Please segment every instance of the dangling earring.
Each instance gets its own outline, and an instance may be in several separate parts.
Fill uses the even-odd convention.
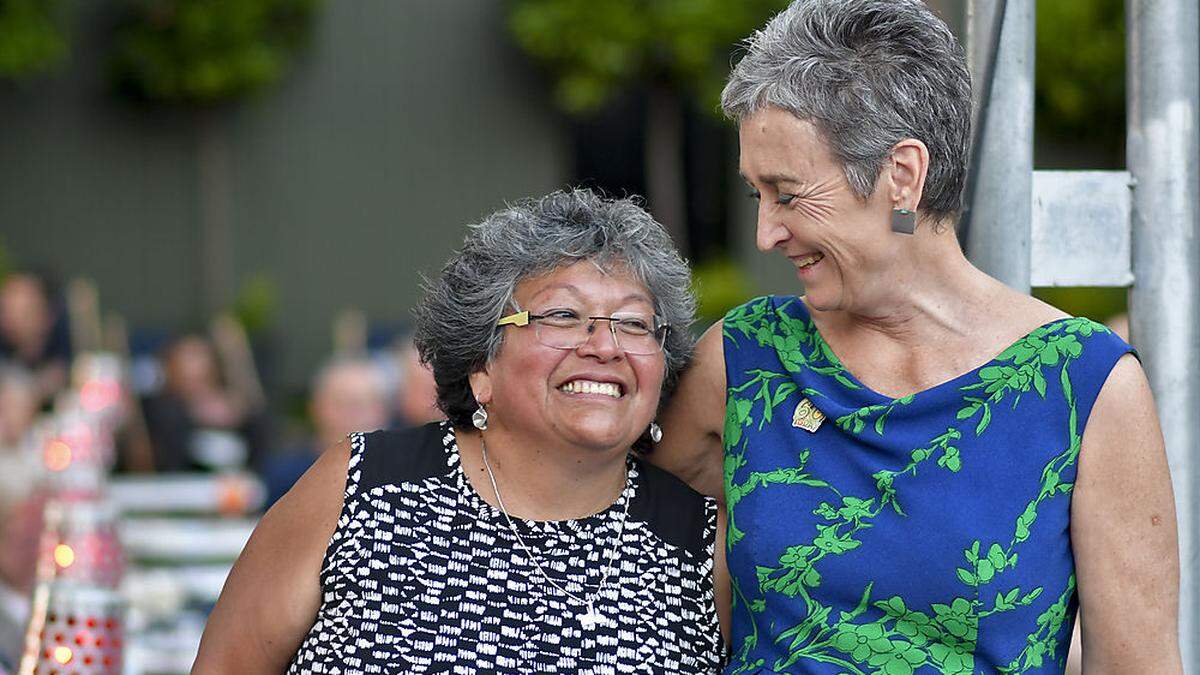
[[[652,442],[657,443],[661,441],[663,434],[661,426],[656,423],[658,422],[652,422],[649,427],[649,434]]]
[[[893,208],[891,218],[891,229],[893,232],[910,235],[914,234],[916,227],[916,217],[915,212],[907,209],[899,208]]]
[[[488,413],[482,403],[479,403],[479,407],[472,415],[472,423],[474,427],[481,431],[486,430],[488,425]]]

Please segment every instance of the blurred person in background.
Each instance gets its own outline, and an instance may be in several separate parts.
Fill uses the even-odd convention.
[[[0,363],[0,456],[6,456],[25,450],[39,411],[39,386],[35,377],[20,365]]]
[[[661,226],[631,200],[605,200],[587,191],[571,191],[508,206],[471,228],[462,247],[428,286],[418,314],[417,345],[436,377],[439,403],[449,420],[402,431],[357,434],[323,454],[298,484],[265,515],[232,571],[205,631],[193,673],[266,672],[664,672],[716,673],[726,654],[720,628],[728,596],[719,546],[722,522],[715,500],[701,496],[667,473],[637,461],[630,449],[661,438],[653,419],[691,351],[692,300],[687,269]]]
[[[1179,673],[1178,557],[1174,503],[1161,432],[1147,380],[1130,346],[1099,323],[1069,316],[986,275],[965,259],[954,230],[961,211],[970,137],[971,87],[964,51],[946,25],[918,0],[798,0],[751,37],[723,92],[722,107],[739,125],[740,170],[758,205],[757,246],[765,253],[783,254],[795,266],[802,295],[761,297],[733,309],[706,333],[664,420],[664,442],[649,457],[725,504],[729,513],[728,557],[734,592],[732,672],[886,673],[1062,672],[1077,606],[1082,614],[1083,672]]]
[[[15,507],[20,503],[12,501],[8,495],[0,495],[0,673],[7,667],[9,671],[14,671],[23,651],[25,626],[29,618],[31,583],[36,567],[36,542],[37,530],[31,531],[27,523],[40,524],[40,518],[21,518],[32,514],[24,514]],[[35,545],[27,546],[30,533]]]
[[[37,487],[42,475],[41,456],[33,442],[33,429],[38,413],[40,395],[35,377],[19,365],[0,365],[0,664],[12,667],[20,657],[35,572],[41,523],[41,510],[44,500]]]
[[[70,337],[51,286],[45,278],[25,271],[8,275],[0,285],[0,359],[13,362],[29,370],[35,377],[39,406],[49,402],[57,392],[66,386],[71,355]]]
[[[323,450],[335,446],[353,431],[373,431],[387,426],[389,402],[384,377],[376,364],[364,358],[345,357],[333,360],[321,368],[313,380],[309,412],[313,427],[313,437],[296,448],[267,458],[262,473],[268,496],[268,507],[282,497],[313,463]]]
[[[227,385],[217,353],[207,338],[195,334],[179,337],[166,347],[162,356],[164,378],[162,390],[144,400],[143,405],[154,456],[155,471],[213,470],[252,467],[264,443],[265,420],[261,411]]]
[[[38,549],[42,526],[42,511],[45,505],[45,495],[36,488],[37,483],[27,483],[21,486],[5,485],[5,492],[0,492],[0,665],[17,663],[23,650],[25,630],[29,617],[31,597],[36,576]]]
[[[397,355],[399,373],[393,396],[392,427],[415,426],[445,418],[437,405],[436,381],[429,366],[421,362],[419,352],[410,337],[401,340]]]

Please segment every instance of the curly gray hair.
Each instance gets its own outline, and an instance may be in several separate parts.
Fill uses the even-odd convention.
[[[736,65],[723,92],[721,104],[725,114],[739,122],[764,107],[775,106],[814,123],[840,162],[851,187],[862,200],[869,197],[894,144],[907,137],[922,141],[929,150],[930,162],[920,209],[941,221],[961,212],[970,141],[971,88],[964,50],[946,25],[919,0],[796,0],[746,41],[747,54]]]
[[[497,211],[469,229],[462,248],[450,257],[437,278],[424,280],[425,296],[415,310],[416,324],[414,340],[422,360],[431,366],[436,382],[439,406],[455,426],[466,427],[477,407],[469,382],[470,374],[483,368],[498,352],[503,338],[496,321],[514,309],[513,294],[520,281],[547,273],[586,259],[606,270],[626,271],[650,291],[657,314],[671,326],[664,347],[667,371],[662,392],[669,393],[692,353],[695,344],[689,328],[694,318],[695,301],[690,289],[690,271],[661,225],[632,199],[607,199],[588,190],[574,189],[520,202]]]

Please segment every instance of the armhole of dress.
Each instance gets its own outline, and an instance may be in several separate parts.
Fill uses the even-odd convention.
[[[705,525],[703,531],[703,551],[708,555],[702,566],[708,571],[702,580],[706,607],[712,622],[712,629],[716,631],[716,658],[718,670],[722,670],[728,665],[731,655],[731,651],[721,633],[720,614],[717,604],[716,590],[715,561],[716,546],[723,545],[716,540],[718,513],[720,506],[713,497],[704,496]]]
[[[1091,397],[1087,407],[1086,413],[1079,417],[1078,433],[1081,441],[1084,436],[1093,411],[1102,391],[1118,362],[1128,354],[1132,354],[1140,363],[1142,359],[1136,349],[1117,336],[1111,335],[1116,340],[1121,344],[1115,346],[1111,359],[1099,371],[1101,375],[1095,388],[1094,393],[1090,392]]]
[[[322,559],[321,572],[321,580],[323,586],[325,574],[329,567],[332,557],[342,542],[346,530],[357,510],[362,474],[361,464],[366,450],[366,439],[364,433],[357,432],[347,435],[351,447],[347,470],[342,505],[336,527],[327,546]]]

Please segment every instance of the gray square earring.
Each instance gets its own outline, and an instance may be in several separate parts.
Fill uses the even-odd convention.
[[[911,235],[914,234],[916,227],[916,219],[915,212],[907,209],[897,208],[892,210],[891,221],[891,229],[893,232]]]

